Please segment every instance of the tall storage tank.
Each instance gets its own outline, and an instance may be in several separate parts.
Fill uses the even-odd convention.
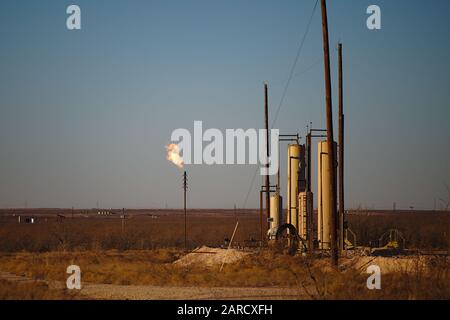
[[[324,249],[331,249],[331,244],[330,221],[332,217],[331,214],[330,201],[329,201],[331,192],[330,187],[329,156],[328,158],[328,145],[327,141],[320,141],[318,144],[318,231],[319,248]],[[334,148],[336,153],[337,145],[338,144],[334,143]],[[336,173],[336,163],[334,169]]]
[[[277,195],[277,194],[270,197],[270,228],[268,229],[276,231],[280,225],[281,217],[281,211],[282,213],[281,206],[281,199],[280,195]]]
[[[300,154],[301,150],[300,145],[296,144],[289,144],[288,147],[288,155],[287,159],[288,163],[287,167],[288,169],[287,178],[288,176],[287,197],[287,223],[292,224],[298,231],[298,201],[299,185],[298,187],[299,179],[299,174]]]
[[[309,237],[314,235],[309,235],[309,231],[310,227],[308,224],[312,224],[313,216],[313,192],[300,192],[299,195],[299,236],[306,240]]]

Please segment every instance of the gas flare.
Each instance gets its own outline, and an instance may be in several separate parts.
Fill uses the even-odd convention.
[[[169,144],[165,147],[167,151],[167,154],[166,159],[170,161],[178,167],[181,168],[183,168],[184,164],[182,157],[180,155],[180,151],[178,146],[179,145],[171,143],[173,144]]]

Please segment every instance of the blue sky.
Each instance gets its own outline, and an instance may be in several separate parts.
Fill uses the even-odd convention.
[[[181,207],[181,171],[165,160],[165,146],[175,128],[193,128],[193,120],[202,120],[207,128],[258,128],[263,126],[263,81],[270,85],[270,116],[275,112],[315,0],[258,1],[254,0],[180,1],[82,1],[1,1],[0,16],[2,47],[0,51],[0,207],[86,207],[123,207],[132,208]],[[336,43],[341,40],[344,46],[346,137],[346,202],[348,207],[391,208],[394,200],[398,207],[433,208],[435,198],[447,198],[444,183],[450,184],[450,94],[448,76],[450,72],[450,55],[448,15],[450,4],[447,0],[387,1],[342,0],[328,2],[334,107],[337,111]],[[283,133],[304,133],[310,120],[317,127],[325,127],[325,115],[320,10],[317,10],[275,127]],[[190,192],[188,204],[193,207],[224,207],[242,206],[256,166],[188,166]],[[72,3],[80,5],[82,13],[82,31],[66,30],[66,7]],[[372,32],[366,28],[366,8],[372,4],[380,5],[382,12],[382,30]],[[257,178],[246,207],[257,207],[260,178]],[[285,145],[282,149],[282,191],[285,191]]]

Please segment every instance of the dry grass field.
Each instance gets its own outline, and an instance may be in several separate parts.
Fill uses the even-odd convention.
[[[160,250],[116,251],[55,252],[43,253],[22,253],[3,255],[0,259],[0,269],[10,273],[39,280],[56,281],[64,283],[67,276],[65,272],[68,265],[74,264],[79,265],[82,271],[83,285],[114,285],[106,288],[113,290],[136,289],[135,294],[139,294],[139,288],[143,286],[178,288],[186,287],[191,288],[228,287],[239,289],[247,288],[250,293],[256,288],[281,288],[287,290],[283,294],[298,292],[296,296],[288,297],[303,299],[450,299],[450,260],[444,257],[431,257],[426,259],[412,258],[388,261],[384,257],[374,260],[344,259],[344,265],[339,272],[328,267],[328,259],[311,260],[300,256],[290,256],[275,254],[269,251],[257,252],[236,263],[228,265],[220,273],[219,266],[205,267],[200,265],[178,266],[173,262],[183,254],[177,250],[158,249]],[[395,267],[395,272],[387,270],[383,275],[382,290],[369,291],[366,286],[365,266],[367,262]],[[45,291],[41,284],[36,295],[37,299],[63,295],[63,291],[42,295]],[[17,290],[13,291],[13,297],[7,297],[8,288],[2,287],[3,298],[15,298]],[[24,298],[33,298],[30,294],[35,288],[28,285]],[[114,292],[104,292],[92,298],[102,298]],[[66,291],[66,298],[77,298],[67,295]],[[188,294],[184,298],[193,298]]]
[[[76,210],[72,219],[72,210],[45,209],[32,210],[0,210],[0,252],[15,252],[19,251],[40,252],[72,250],[80,251],[87,250],[103,250],[114,249],[118,250],[172,248],[184,248],[184,216],[180,210],[129,210],[123,222],[123,230],[120,210],[113,210],[116,214],[108,216],[99,216],[96,210]],[[411,249],[448,249],[450,245],[450,212],[403,212],[351,211],[348,215],[349,227],[357,234],[357,244],[367,246],[376,242],[383,233],[392,228],[398,229],[405,237],[407,247]],[[226,238],[230,238],[237,219],[239,219],[239,226],[235,239],[235,244],[251,246],[253,240],[259,240],[260,236],[258,211],[254,210],[244,210],[235,212],[231,210],[190,210],[188,214],[188,247],[192,249],[201,245],[216,246],[223,245]],[[36,217],[36,224],[23,223],[25,217]],[[18,224],[18,216],[21,216],[22,224]],[[58,214],[67,218],[57,218]]]
[[[76,292],[70,292],[67,290],[50,290],[46,284],[39,282],[33,282],[23,283],[5,280],[1,279],[0,282],[0,300],[75,300],[82,297]]]
[[[0,217],[0,252],[15,252],[23,250],[34,252],[44,252],[48,251],[114,249],[120,250],[170,248],[184,248],[184,216],[179,211],[161,210],[140,210],[128,211],[127,217],[123,222],[124,227],[122,233],[122,220],[119,213],[111,216],[100,216],[93,211],[76,211],[72,220],[70,210],[53,210],[18,210],[11,215],[11,210],[6,217],[4,210]],[[243,245],[246,240],[259,239],[259,218],[255,211],[247,211],[236,216],[232,210],[194,210],[189,213],[188,222],[188,247],[193,248],[201,245],[218,246],[223,244],[225,238],[230,238],[238,217],[240,225],[235,240]],[[23,218],[35,216],[36,224],[18,223],[18,215]],[[58,214],[68,217],[63,219],[56,218]]]
[[[0,279],[0,299],[32,299],[123,298],[124,289],[155,288],[187,288],[233,288],[238,291],[249,290],[259,298],[265,293],[257,290],[276,288],[281,292],[277,298],[298,299],[450,299],[450,266],[448,257],[418,257],[398,258],[348,257],[342,260],[340,271],[328,268],[328,258],[311,259],[306,257],[281,255],[269,250],[247,249],[249,253],[236,262],[228,265],[219,273],[220,265],[178,264],[174,262],[185,256],[184,247],[184,216],[178,211],[129,211],[122,230],[122,219],[117,215],[101,217],[94,212],[74,211],[73,219],[71,210],[1,211],[0,216],[0,271],[37,280],[44,280],[38,283],[16,283]],[[364,212],[349,214],[349,226],[357,234],[358,245],[368,245],[375,242],[388,228],[397,228],[405,236],[407,247],[412,249],[449,250],[450,213],[416,212]],[[218,247],[224,244],[224,238],[230,238],[237,218],[240,224],[235,240],[237,245],[251,247],[259,237],[259,217],[256,211],[210,210],[198,210],[189,212],[188,223],[189,249],[204,245]],[[79,265],[82,271],[82,282],[90,286],[80,296],[66,290],[48,290],[44,281],[57,281],[64,284],[67,277],[66,268],[72,264]],[[376,263],[384,268],[382,290],[367,291],[365,269],[368,263]],[[18,223],[18,215],[37,218],[35,224]],[[124,298],[149,298],[153,297],[142,294],[129,296]],[[233,298],[241,298],[243,293],[233,293]],[[189,291],[182,298],[193,297]],[[57,218],[58,213],[67,218]],[[94,285],[111,287],[93,287]],[[114,290],[120,295],[113,295]]]

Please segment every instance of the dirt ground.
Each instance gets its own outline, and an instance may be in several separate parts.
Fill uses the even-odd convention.
[[[84,284],[78,294],[78,298],[85,299],[116,300],[252,300],[256,299],[261,300],[290,300],[307,299],[308,297],[305,293],[298,289],[288,288],[246,288],[214,287],[210,288],[202,287],[174,287],[152,286],[121,285],[99,284]],[[37,280],[4,272],[0,272],[0,280],[5,280],[10,282],[25,283],[29,284],[38,283],[44,283],[48,285],[49,290],[59,290],[65,288],[65,283],[58,281],[51,281]]]
[[[350,255],[340,261],[340,273],[329,267],[329,258],[321,254],[313,260],[299,256],[289,257],[258,249],[259,229],[259,215],[257,210],[190,210],[188,218],[188,248],[192,253],[184,254],[184,217],[179,210],[127,210],[127,219],[121,220],[119,211],[114,211],[108,216],[99,216],[95,210],[76,210],[58,209],[16,210],[0,210],[0,271],[7,272],[0,275],[0,296],[18,298],[44,299],[62,296],[96,299],[308,299],[313,298],[354,299],[359,297],[378,299],[446,299],[450,296],[449,275],[449,259],[435,259],[423,257],[378,257]],[[404,235],[407,249],[412,252],[427,251],[448,251],[450,214],[442,212],[400,212],[396,213],[370,212],[356,212],[348,215],[350,228],[357,234],[357,247],[377,246],[379,237],[391,228],[396,228]],[[83,287],[79,294],[67,293],[65,287],[66,267],[72,264],[79,265],[83,271]],[[372,264],[378,265],[383,275],[383,292],[368,295],[366,291],[366,268]],[[233,242],[235,249],[225,249],[238,219],[240,223]],[[33,224],[23,222],[25,217],[36,216],[37,222]],[[18,215],[23,218],[19,224]],[[223,263],[223,272],[219,272]]]
[[[204,287],[169,287],[147,286],[131,286],[109,285],[87,285],[81,289],[81,294],[96,299],[114,299],[147,300],[220,300],[288,300],[306,299],[309,297],[299,290],[291,288],[243,288],[221,287],[206,288]]]
[[[20,275],[10,272],[0,272],[0,281],[6,281],[33,290],[37,285],[48,288],[50,296],[55,296],[57,291],[63,298],[67,297],[71,299],[129,300],[235,300],[244,300],[248,299],[257,300],[307,300],[315,297],[310,295],[317,289],[311,283],[304,286],[285,287],[281,285],[275,286],[213,286],[201,285],[197,286],[189,285],[160,285],[120,284],[116,283],[112,284],[87,282],[82,282],[82,290],[66,290],[65,282],[43,278],[39,281],[37,278]],[[365,274],[368,265],[378,265],[383,275],[394,274],[414,274],[419,270],[425,270],[430,268],[430,257],[378,257],[358,256],[350,258],[341,259],[340,270],[344,272],[348,270],[356,270],[360,274]],[[206,267],[202,272],[219,272],[220,265],[225,261],[229,265],[235,265],[240,263],[239,261],[245,258],[251,253],[233,249],[229,250],[216,248],[202,247],[184,256],[170,264],[179,267],[191,267],[197,265],[202,265]],[[328,259],[317,259],[314,264],[323,271],[331,272]],[[443,260],[448,265],[449,259]]]
[[[179,266],[183,266],[200,265],[206,267],[210,267],[219,266],[223,264],[231,264],[237,262],[242,259],[251,253],[242,251],[243,250],[229,249],[213,248],[205,246],[197,248],[190,253],[180,259],[175,261],[174,264]]]

